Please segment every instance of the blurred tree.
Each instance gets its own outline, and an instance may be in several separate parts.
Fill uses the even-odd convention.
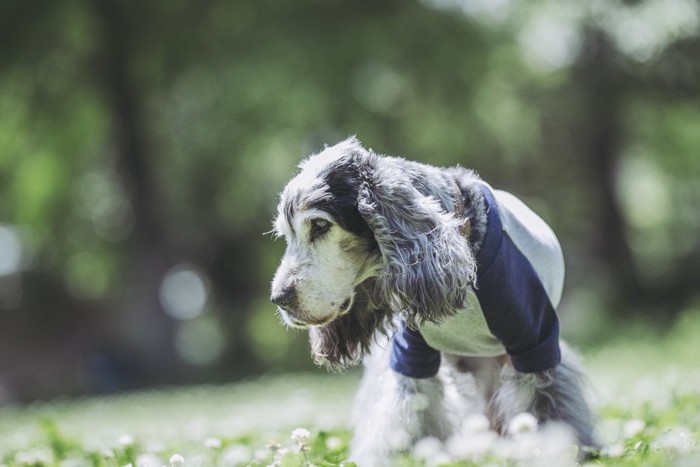
[[[118,389],[144,384],[235,378],[269,369],[310,369],[305,337],[280,327],[267,298],[269,281],[285,245],[266,238],[278,194],[301,157],[353,133],[375,150],[441,165],[460,164],[476,168],[489,182],[520,194],[555,227],[565,245],[569,274],[566,306],[587,318],[598,305],[614,316],[648,315],[667,321],[698,296],[694,280],[700,268],[700,220],[696,207],[700,201],[700,108],[696,105],[700,83],[700,6],[693,0],[591,2],[454,0],[317,1],[247,0],[234,2],[185,0],[158,2],[61,0],[30,2],[9,0],[0,5],[0,401]]]

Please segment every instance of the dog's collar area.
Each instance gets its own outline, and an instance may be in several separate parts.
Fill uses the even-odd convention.
[[[454,202],[455,206],[454,210],[454,214],[457,219],[461,220],[462,224],[460,227],[460,232],[467,240],[471,240],[471,224],[470,220],[466,215],[465,209],[464,196],[456,180],[452,181],[454,196]]]
[[[484,183],[479,183],[479,187],[483,194],[487,218],[487,226],[481,247],[477,255],[477,259],[480,272],[487,270],[494,261],[500,248],[503,237],[503,226],[495,199],[489,186]]]

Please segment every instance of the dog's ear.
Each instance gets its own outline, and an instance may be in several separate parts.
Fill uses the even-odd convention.
[[[365,169],[358,197],[358,210],[373,232],[382,255],[383,269],[378,278],[385,299],[393,312],[401,312],[410,324],[419,324],[425,321],[438,322],[464,305],[469,289],[475,278],[476,269],[475,260],[468,242],[462,232],[463,221],[446,212],[436,198],[421,193],[414,185],[416,177],[410,176],[398,160],[371,156]]]
[[[341,370],[360,362],[361,358],[368,352],[374,338],[379,334],[386,334],[393,324],[387,319],[389,315],[388,310],[374,307],[364,290],[359,289],[351,311],[324,326],[310,328],[309,333],[313,359],[319,365],[326,366],[333,370]]]

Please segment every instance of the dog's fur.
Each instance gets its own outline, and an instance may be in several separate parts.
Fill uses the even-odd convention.
[[[486,412],[494,429],[503,432],[512,418],[522,412],[531,412],[540,422],[557,421],[569,425],[583,446],[594,446],[592,417],[582,390],[582,376],[573,354],[564,347],[562,363],[550,370],[532,375],[515,372],[508,357],[471,357],[444,355],[442,368],[435,378],[413,379],[394,372],[389,367],[390,336],[399,317],[413,327],[428,322],[439,323],[462,307],[476,276],[476,257],[483,240],[487,223],[485,204],[476,173],[462,168],[441,169],[395,157],[379,156],[363,148],[356,138],[350,138],[302,161],[300,173],[288,183],[281,196],[273,231],[287,240],[287,249],[272,283],[272,299],[286,325],[309,329],[313,358],[319,363],[340,370],[365,358],[365,374],[356,400],[352,457],[362,465],[385,465],[392,452],[403,449],[422,437],[433,436],[444,440],[457,431],[469,410]]]

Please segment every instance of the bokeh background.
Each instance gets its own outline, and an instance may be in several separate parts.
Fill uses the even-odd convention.
[[[354,133],[373,150],[438,165],[462,165],[474,168],[491,184],[518,194],[546,219],[560,236],[569,270],[561,311],[565,336],[579,347],[595,346],[619,330],[646,323],[664,332],[681,313],[698,305],[700,264],[700,4],[695,0],[350,0],[163,0],[4,0],[0,5],[0,404],[175,384],[230,381],[263,373],[313,370],[304,334],[282,328],[268,299],[269,282],[285,245],[268,236],[278,194],[301,158]]]

